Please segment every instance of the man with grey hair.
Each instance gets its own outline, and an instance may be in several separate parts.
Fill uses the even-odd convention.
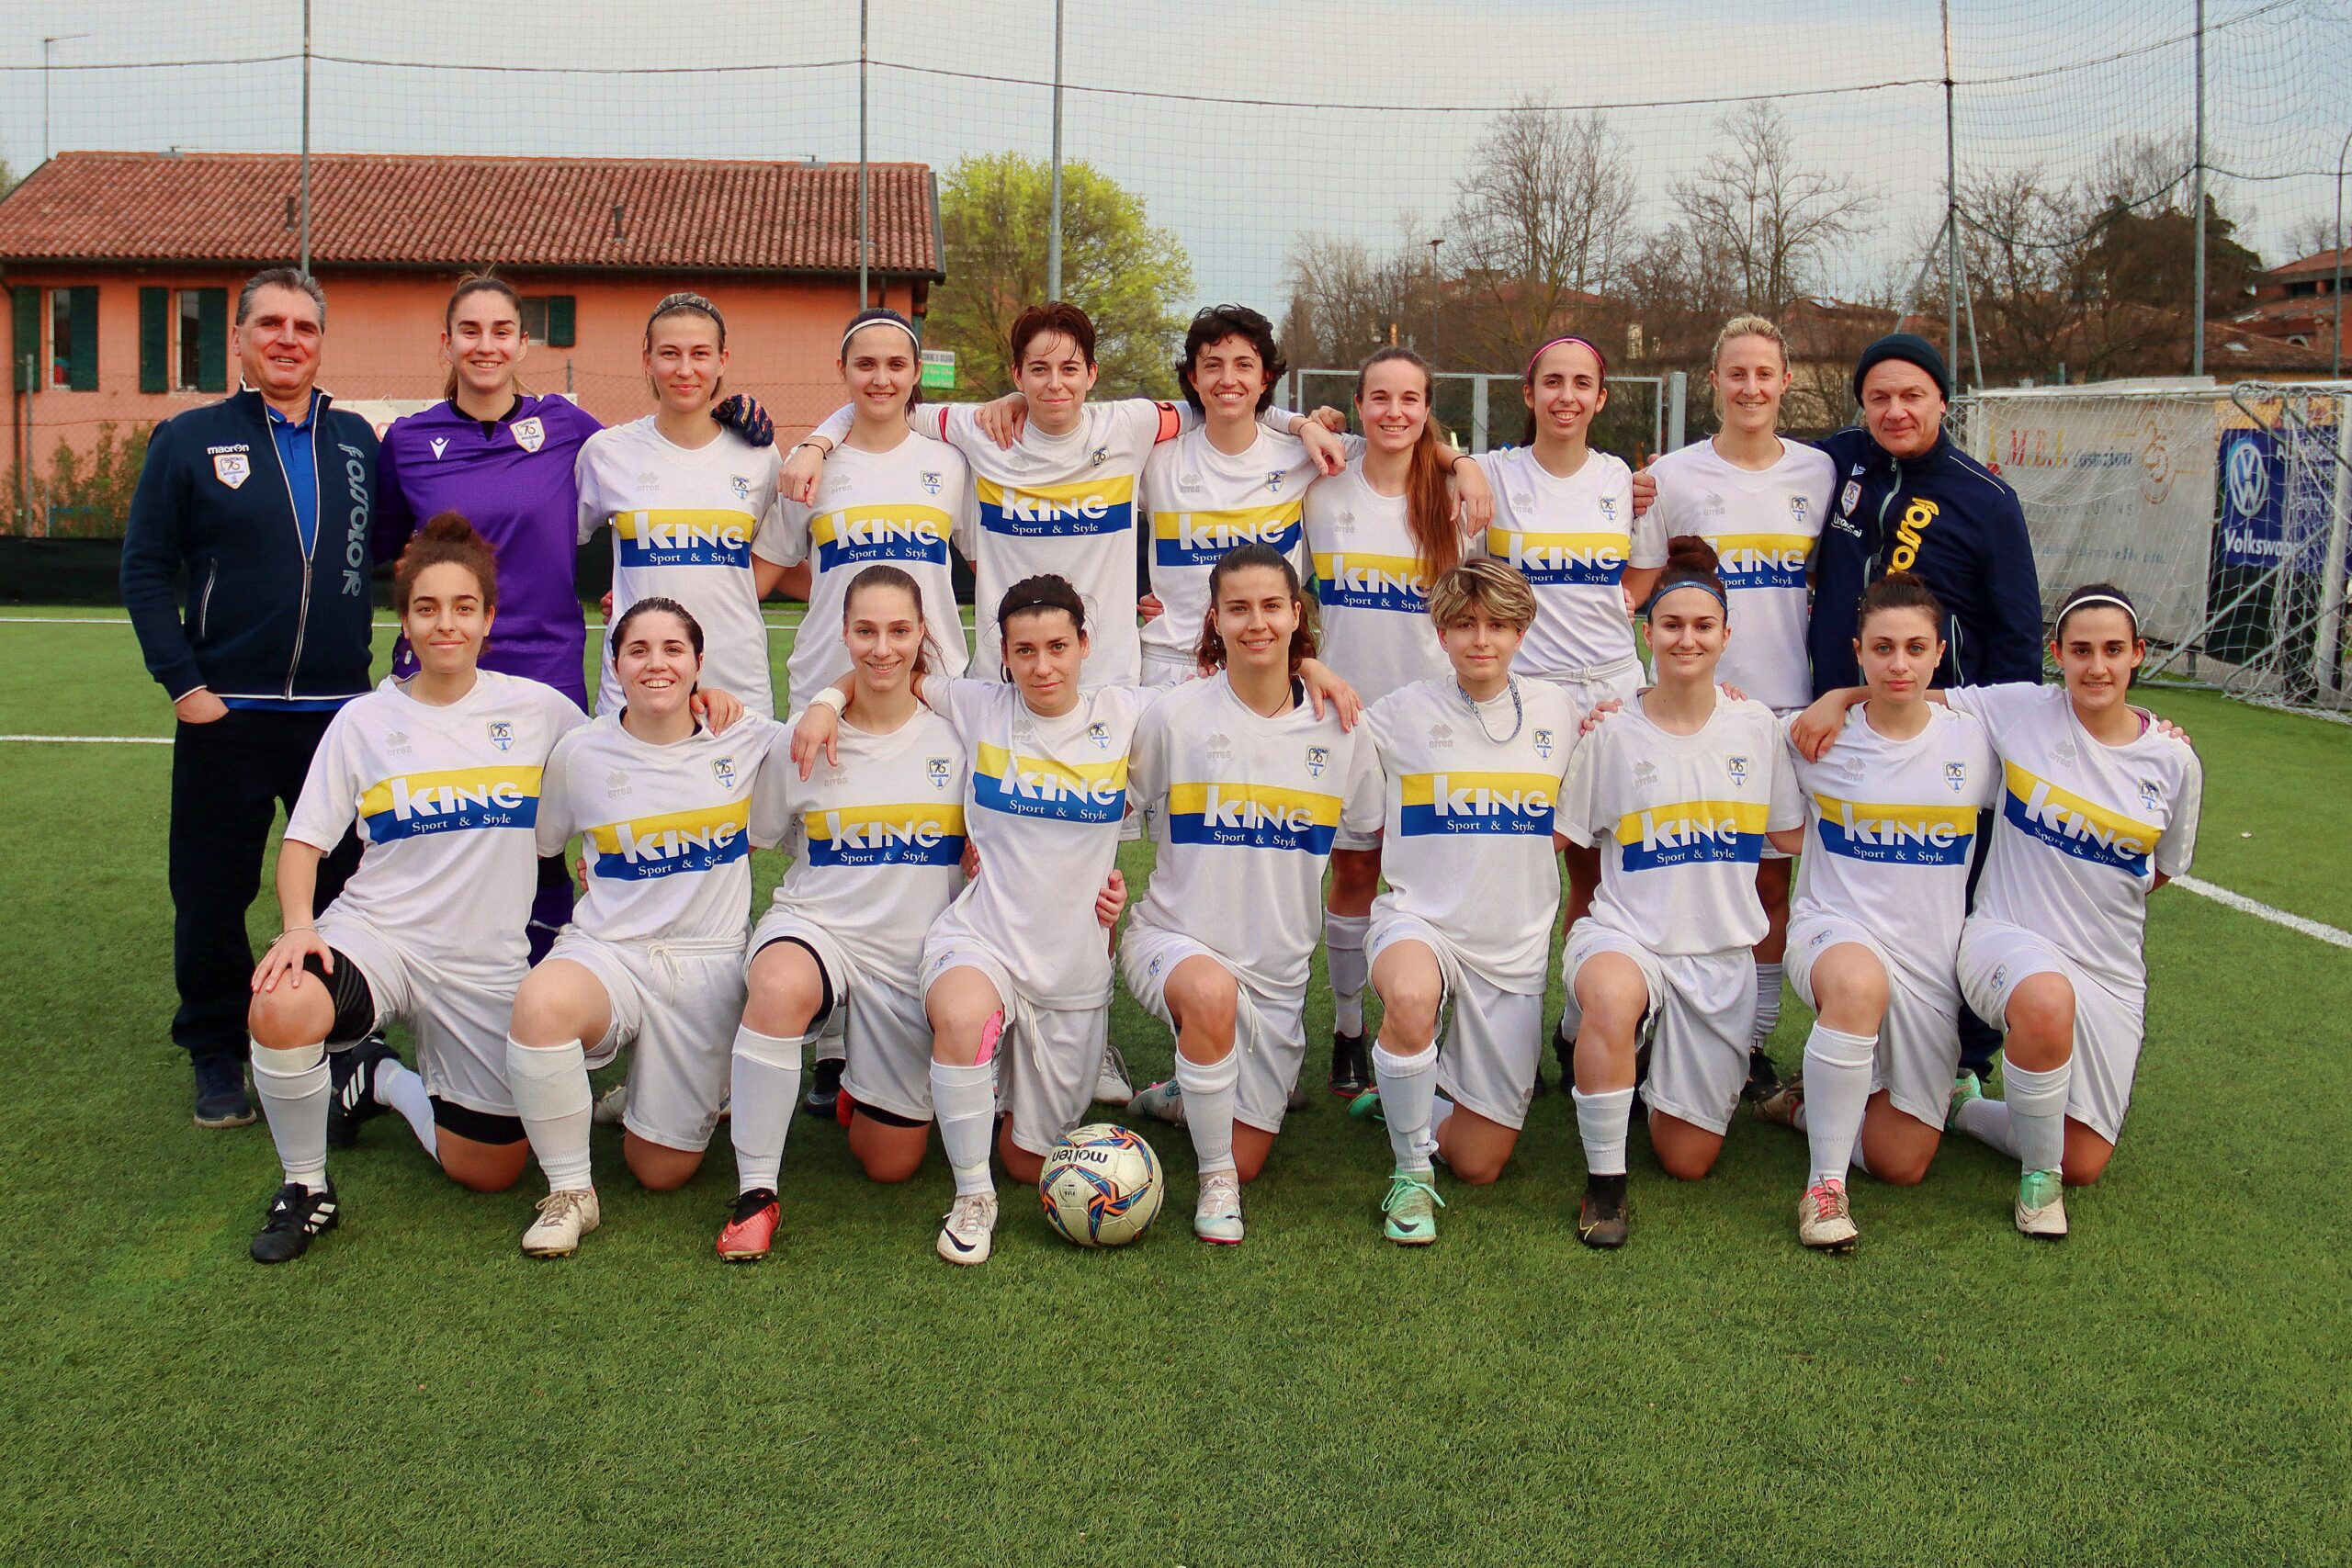
[[[172,776],[168,879],[175,909],[175,976],[179,1000],[171,1032],[194,1063],[198,1125],[233,1128],[254,1120],[244,1080],[249,981],[254,962],[244,931],[277,805],[291,811],[319,740],[338,707],[368,689],[371,619],[369,543],[378,446],[370,425],[316,389],[326,317],[323,292],[310,275],[284,266],[257,273],[239,292],[232,337],[243,384],[230,399],[176,415],[155,427],[130,508],[121,559],[120,587],[150,671],[172,700],[177,720]],[[359,857],[357,839],[349,835],[320,868],[316,907],[325,908]]]

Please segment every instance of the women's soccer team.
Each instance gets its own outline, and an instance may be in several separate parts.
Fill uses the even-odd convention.
[[[739,1179],[718,1256],[757,1260],[776,1243],[786,1140],[812,1075],[872,1180],[912,1179],[936,1130],[954,1184],[935,1250],[961,1266],[990,1257],[1002,1175],[1023,1183],[1098,1099],[1183,1128],[1196,1156],[1195,1235],[1242,1242],[1244,1198],[1304,1093],[1310,961],[1324,944],[1335,1017],[1329,1083],[1391,1146],[1378,1220],[1396,1245],[1433,1243],[1443,1194],[1498,1179],[1538,1093],[1554,951],[1566,1001],[1555,1039],[1588,1176],[1572,1224],[1592,1247],[1628,1239],[1628,1135],[1638,1099],[1659,1167],[1682,1180],[1713,1168],[1788,981],[1815,1013],[1800,1077],[1748,1103],[1807,1139],[1798,1238],[1823,1251],[1854,1247],[1849,1172],[1916,1184],[1951,1129],[2018,1160],[2017,1229],[2063,1237],[2065,1188],[2097,1179],[2120,1136],[2144,1031],[2146,897],[2190,865],[2201,772],[2185,739],[2129,701],[2145,646],[2128,594],[2094,582],[2060,602],[2050,649],[2064,682],[1932,690],[1946,616],[1922,581],[1892,570],[1863,595],[1855,649],[1864,684],[1812,699],[1806,570],[1837,479],[1826,456],[1776,431],[1791,377],[1781,334],[1760,317],[1731,320],[1713,353],[1720,433],[1656,462],[1656,501],[1638,516],[1627,464],[1589,444],[1610,390],[1603,350],[1570,334],[1529,354],[1522,445],[1471,457],[1443,440],[1430,367],[1408,348],[1379,350],[1356,377],[1357,435],[1272,405],[1284,365],[1267,320],[1238,305],[1201,311],[1176,367],[1185,401],[1094,400],[1094,326],[1069,304],[1033,308],[1011,330],[1013,392],[989,405],[924,407],[917,327],[888,309],[859,311],[839,343],[847,405],[781,456],[746,400],[727,398],[724,317],[697,294],[662,299],[642,344],[652,412],[615,428],[523,388],[520,301],[497,279],[472,278],[449,301],[447,401],[394,423],[384,443],[401,642],[392,676],[332,721],[288,826],[277,879],[284,928],[253,977],[253,1075],[285,1173],[251,1254],[290,1260],[340,1217],[326,1156],[390,1111],[456,1181],[501,1191],[536,1157],[549,1187],[521,1242],[533,1257],[570,1256],[599,1224],[591,1124],[618,1119],[630,1175],[655,1191],[684,1186],[724,1124]],[[563,634],[575,547],[608,529],[615,566],[594,719],[584,710],[582,633]],[[1114,978],[1171,1033],[1174,1076],[1135,1091],[1107,1036]],[[797,721],[776,721],[761,599],[780,589],[809,605],[786,664]],[[1962,1005],[2005,1031],[2001,1098],[1958,1067]],[[313,908],[318,862],[356,824],[365,853],[337,898]],[[973,569],[980,630],[969,647],[953,595],[953,553]],[[1115,856],[1139,832],[1156,853],[1133,909]],[[773,849],[790,862],[755,922],[752,854]],[[588,1074],[627,1050],[626,1087],[595,1102]],[[395,1019],[411,1028],[413,1066],[383,1042]]]

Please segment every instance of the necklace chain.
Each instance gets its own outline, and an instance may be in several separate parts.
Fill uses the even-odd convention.
[[[1509,676],[1507,689],[1512,700],[1514,719],[1510,733],[1498,738],[1488,728],[1482,707],[1456,680],[1457,692],[1472,712],[1483,735],[1490,744],[1506,745],[1516,739],[1523,727],[1524,719],[1523,703],[1517,676]]]

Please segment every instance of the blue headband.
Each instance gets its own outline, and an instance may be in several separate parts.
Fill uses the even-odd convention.
[[[1713,584],[1703,580],[1691,578],[1662,585],[1654,591],[1640,611],[1645,616],[1650,615],[1658,602],[1668,593],[1688,588],[1696,589],[1715,598],[1724,611],[1726,623],[1728,618],[1728,605],[1724,593]]]

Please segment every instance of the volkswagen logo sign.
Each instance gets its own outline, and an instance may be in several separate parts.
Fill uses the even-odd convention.
[[[2270,477],[2261,445],[2250,437],[2233,443],[2226,463],[2225,479],[2228,502],[2233,512],[2244,519],[2251,520],[2260,515],[2269,500]]]

